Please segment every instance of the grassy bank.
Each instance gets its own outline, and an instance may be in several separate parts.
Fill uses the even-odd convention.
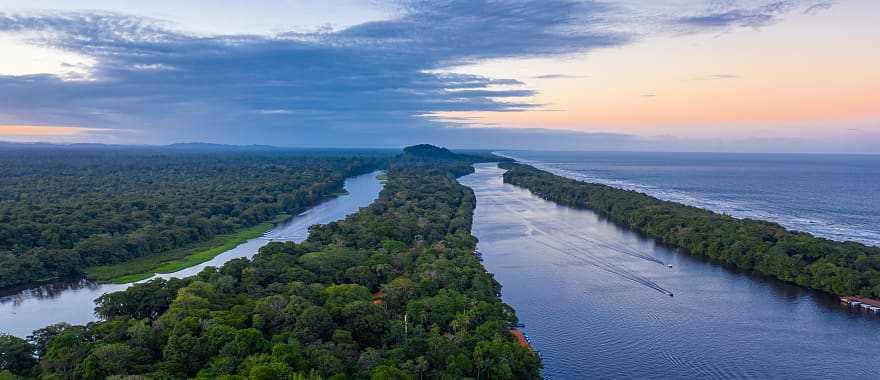
[[[235,247],[251,239],[259,237],[279,223],[287,220],[292,216],[285,214],[281,214],[273,221],[264,223],[229,234],[219,235],[207,241],[190,246],[165,252],[161,254],[142,257],[127,262],[111,265],[89,267],[84,270],[88,277],[96,281],[118,283],[128,283],[145,279],[150,277],[157,273],[171,273],[209,261],[218,255]]]

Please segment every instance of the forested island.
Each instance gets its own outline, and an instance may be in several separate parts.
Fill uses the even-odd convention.
[[[857,295],[880,297],[880,247],[872,247],[853,242],[838,242],[816,237],[807,233],[790,231],[775,223],[749,219],[739,219],[698,208],[661,200],[638,192],[619,189],[600,184],[582,182],[559,176],[520,163],[500,163],[500,167],[507,170],[503,177],[504,182],[525,188],[541,198],[563,205],[590,209],[615,222],[688,254],[702,257],[746,271],[774,277],[780,280],[842,296]]]
[[[314,227],[308,240],[302,243],[269,243],[251,260],[237,258],[218,268],[209,268],[190,279],[155,280],[99,298],[97,311],[105,320],[85,326],[54,325],[38,331],[27,341],[9,336],[0,336],[6,378],[113,379],[177,379],[181,378],[260,379],[338,379],[361,378],[386,379],[523,379],[540,378],[541,359],[510,334],[518,322],[513,310],[499,299],[500,286],[475,257],[476,238],[470,232],[475,196],[455,179],[474,170],[471,165],[481,157],[457,155],[422,145],[388,162],[387,182],[376,203],[338,222]]]
[[[366,154],[265,149],[226,149],[204,143],[163,148],[127,147],[4,147],[0,152],[0,289],[81,274],[105,274],[101,280],[143,272],[168,260],[184,258],[195,251],[213,248],[248,237],[268,229],[276,219],[296,214],[340,192],[346,177],[368,172],[385,165],[388,158],[376,153]],[[131,268],[122,265],[106,268],[97,266],[130,262],[139,258],[138,265]]]

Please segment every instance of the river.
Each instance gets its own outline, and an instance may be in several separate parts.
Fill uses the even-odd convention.
[[[105,293],[123,290],[134,284],[101,284],[83,279],[75,281],[61,281],[0,296],[0,332],[25,337],[37,329],[56,323],[84,324],[98,319],[94,312],[94,300]],[[377,178],[380,172],[374,172],[346,179],[344,186],[348,194],[333,198],[310,209],[271,230],[262,237],[249,240],[219,255],[207,262],[169,274],[161,274],[154,277],[169,278],[176,277],[181,278],[191,276],[210,266],[219,266],[234,258],[251,257],[264,245],[270,241],[287,241],[302,242],[308,237],[308,228],[315,224],[324,224],[341,219],[372,203],[378,196],[384,184]]]
[[[526,333],[545,361],[544,376],[549,379],[678,378],[736,379],[745,378],[819,379],[843,377],[858,379],[880,379],[880,319],[846,310],[830,295],[735,271],[675,252],[616,225],[587,210],[572,209],[540,199],[526,190],[502,183],[502,171],[494,164],[477,164],[475,174],[460,178],[461,183],[474,189],[477,199],[473,228],[486,267],[503,286],[503,300],[515,308]]]

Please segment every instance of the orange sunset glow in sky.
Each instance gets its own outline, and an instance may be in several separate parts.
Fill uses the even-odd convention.
[[[880,2],[853,1],[840,4],[820,14],[801,14],[766,29],[745,29],[733,33],[666,37],[647,40],[637,44],[556,60],[546,59],[492,62],[462,68],[461,72],[492,73],[522,78],[542,91],[532,100],[546,106],[534,111],[499,113],[450,113],[445,115],[475,117],[486,124],[525,127],[546,127],[591,131],[618,131],[641,134],[665,134],[716,137],[774,136],[795,133],[818,136],[851,133],[880,132],[880,29],[876,18],[880,11]],[[536,78],[547,71],[572,73],[569,77],[544,79]]]

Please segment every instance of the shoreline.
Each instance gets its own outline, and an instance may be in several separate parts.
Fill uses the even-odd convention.
[[[873,231],[868,231],[866,236],[834,234],[808,227],[820,225],[828,226],[841,224],[830,220],[821,220],[817,219],[807,224],[792,223],[792,215],[779,214],[757,208],[742,200],[742,207],[727,208],[720,207],[717,199],[708,198],[699,193],[693,193],[682,190],[675,189],[670,192],[662,191],[662,187],[632,180],[620,180],[598,176],[585,176],[576,171],[565,169],[534,159],[517,158],[515,154],[507,154],[503,152],[516,153],[515,151],[492,152],[497,155],[515,160],[515,161],[558,176],[582,182],[605,185],[616,189],[628,191],[635,191],[664,201],[677,203],[710,211],[715,213],[732,216],[738,219],[746,219],[759,220],[779,224],[791,231],[806,233],[816,237],[842,243],[852,242],[872,247],[880,247],[880,241]],[[857,230],[859,226],[845,225],[848,230]]]
[[[857,271],[855,267],[834,264],[841,260],[852,259],[859,254],[868,256],[877,251],[877,247],[854,242],[840,242],[815,236],[810,233],[790,230],[776,223],[759,220],[735,218],[706,209],[659,199],[643,193],[569,178],[527,164],[517,163],[498,166],[506,171],[503,176],[503,182],[528,190],[539,197],[557,204],[577,208],[586,208],[622,227],[651,239],[660,244],[694,257],[701,257],[725,266],[731,266],[742,272],[775,278],[783,282],[841,297],[857,295],[871,297],[879,292],[877,287],[871,288],[872,271]],[[822,253],[808,261],[803,259],[807,255],[815,255],[813,251]],[[761,239],[765,236],[771,236],[772,240]],[[858,283],[842,280],[851,278]],[[705,229],[712,225],[711,232]]]
[[[283,213],[277,215],[271,220],[226,234],[218,235],[206,241],[197,243],[190,247],[179,248],[156,255],[139,258],[126,262],[108,265],[85,268],[83,271],[86,279],[100,283],[117,284],[127,284],[145,280],[159,274],[168,274],[183,270],[210,261],[221,254],[249,241],[259,237],[310,209],[330,200],[350,194],[344,187],[342,189],[329,193],[318,202],[294,214]],[[345,179],[356,177],[356,175]],[[149,265],[149,269],[144,268]]]
[[[266,222],[231,233],[220,235],[191,247],[172,250],[159,255],[147,256],[126,262],[104,266],[90,267],[84,269],[86,279],[101,283],[124,284],[145,280],[157,274],[164,274],[176,272],[208,261],[229,250],[252,239],[257,238],[278,225],[290,219],[290,215],[284,214],[283,219],[279,220],[280,214],[275,220]]]
[[[113,284],[127,284],[145,280],[157,275],[177,272],[210,261],[221,254],[249,241],[259,237],[314,207],[332,199],[350,194],[344,187],[343,180],[343,188],[327,194],[314,204],[294,214],[282,213],[277,215],[271,220],[267,221],[226,234],[218,235],[206,241],[195,243],[189,247],[183,247],[167,251],[157,255],[147,256],[121,263],[84,268],[83,272],[86,279],[100,283]],[[353,175],[345,179],[353,178],[359,175]]]

